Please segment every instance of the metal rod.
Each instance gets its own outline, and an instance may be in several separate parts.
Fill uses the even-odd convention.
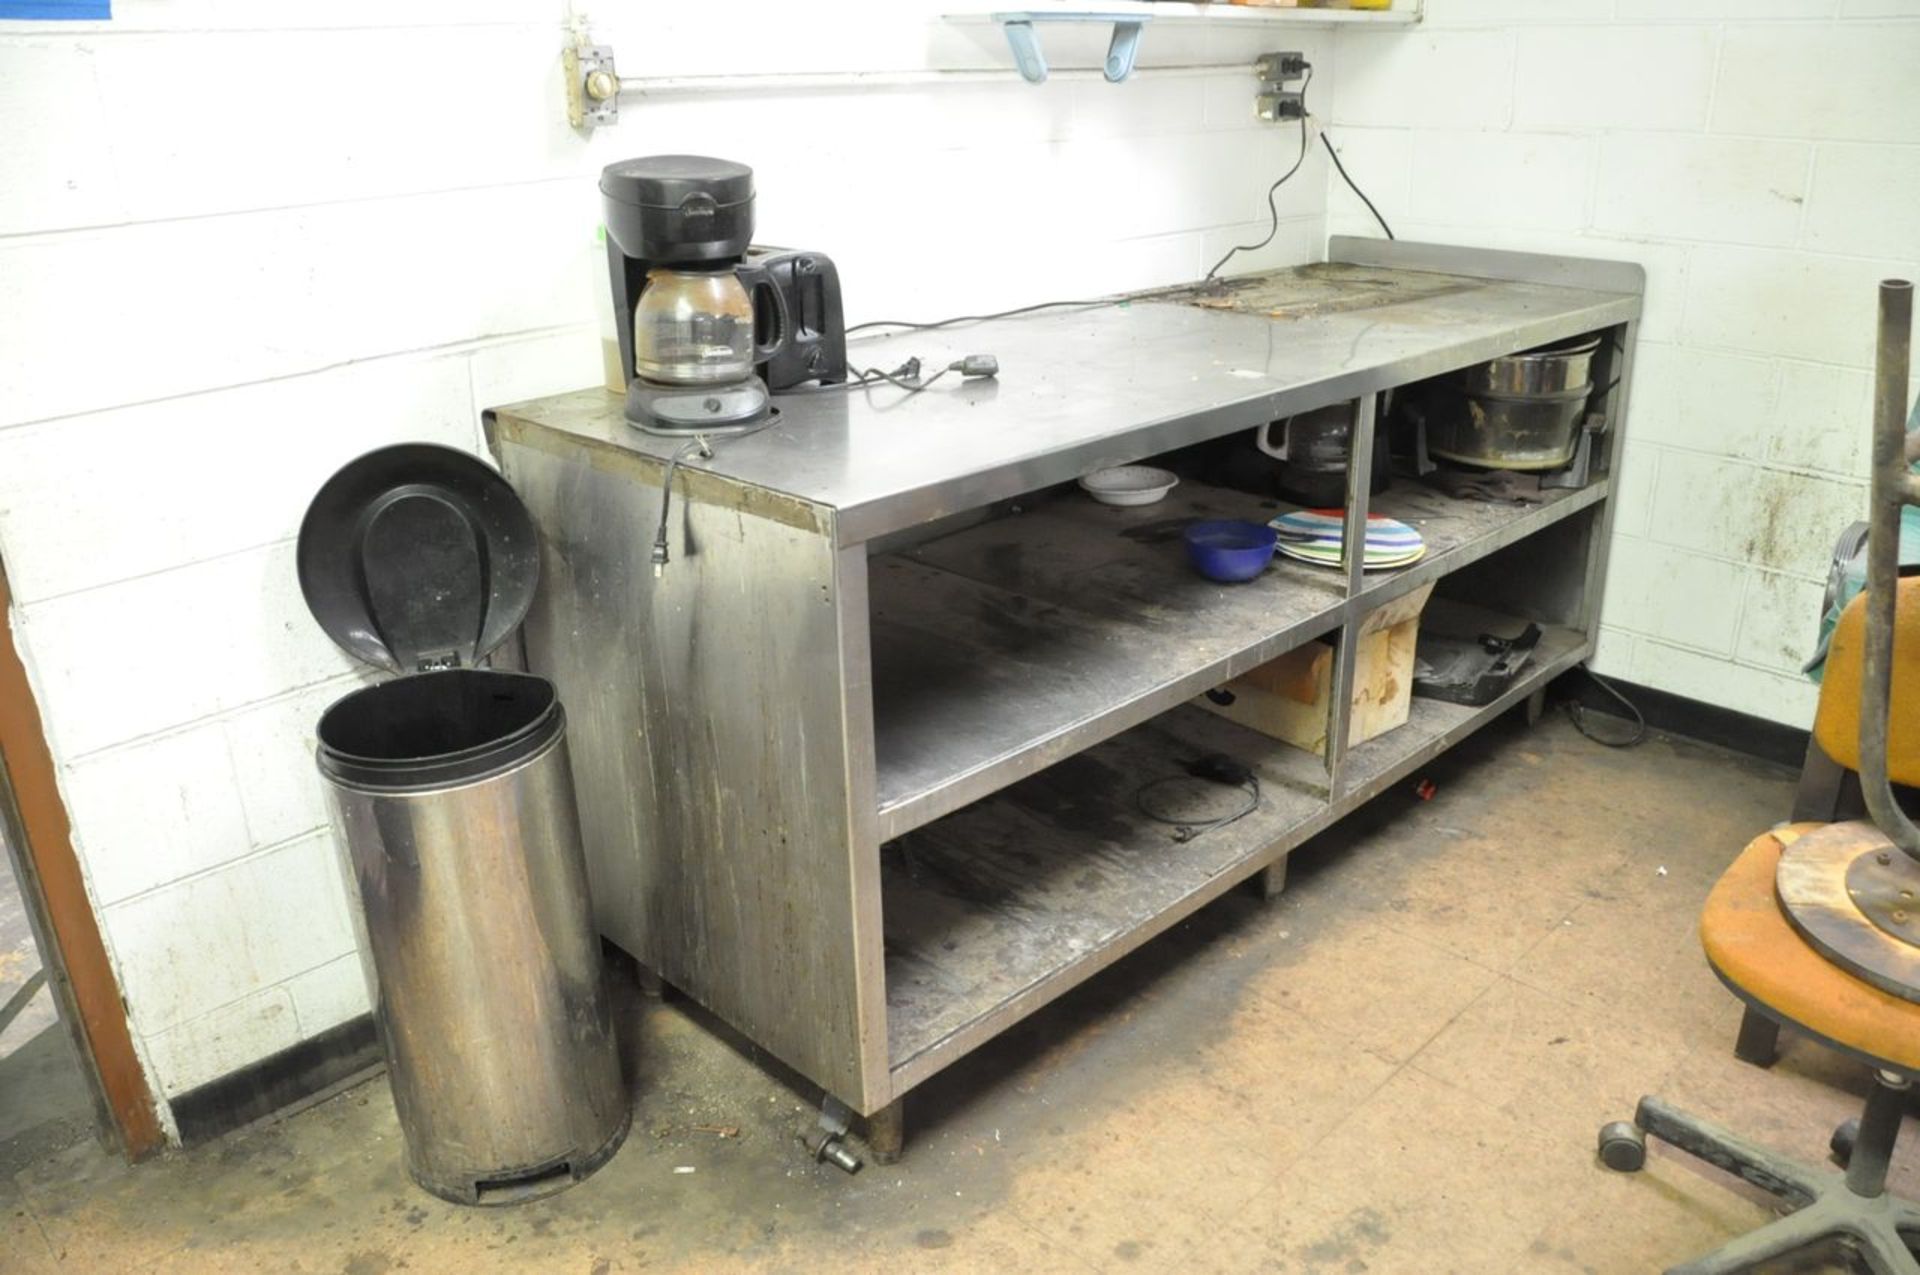
[[[1357,597],[1363,589],[1365,548],[1371,490],[1374,437],[1377,428],[1376,395],[1366,394],[1356,400],[1349,436],[1349,462],[1347,480],[1347,503],[1343,520],[1344,565],[1346,572],[1346,597]]]
[[[976,84],[1023,84],[1015,67],[988,69],[888,71],[857,71],[697,76],[620,77],[618,92],[625,96],[675,96],[762,92],[855,91],[877,87],[910,87]],[[1131,77],[1164,78],[1206,76],[1249,72],[1246,62],[1137,68]],[[1053,68],[1049,78],[1055,81],[1105,81],[1105,71],[1100,68]],[[1249,91],[1248,110],[1252,112],[1252,95]]]
[[[1377,426],[1376,395],[1365,393],[1353,402],[1349,438],[1349,455],[1342,537],[1346,606],[1330,677],[1325,760],[1331,798],[1337,799],[1344,786],[1343,772],[1351,729],[1351,704],[1359,650],[1358,627],[1370,612],[1360,613],[1352,603],[1363,591],[1366,532],[1370,501],[1373,442]]]
[[[1903,507],[1913,493],[1906,461],[1905,400],[1909,378],[1913,289],[1910,281],[1889,279],[1880,284],[1874,408],[1864,651],[1860,715],[1861,780],[1865,800],[1876,825],[1907,855],[1920,863],[1920,831],[1895,802],[1890,782],[1888,757],[1898,580],[1899,534]]]

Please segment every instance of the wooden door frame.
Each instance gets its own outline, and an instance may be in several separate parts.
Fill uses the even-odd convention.
[[[129,1159],[137,1160],[163,1146],[165,1138],[143,1068],[134,1048],[125,1006],[73,846],[70,822],[57,785],[55,763],[14,637],[12,599],[4,562],[0,560],[0,826],[9,846],[50,988],[59,1003],[61,1021],[73,1039],[91,1090],[103,1137],[115,1142]]]

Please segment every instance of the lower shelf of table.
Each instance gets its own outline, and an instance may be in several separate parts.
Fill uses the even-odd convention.
[[[1001,792],[905,835],[881,851],[890,1058],[894,1093],[903,1092],[1217,897],[1419,764],[1485,723],[1588,654],[1586,638],[1570,629],[1547,629],[1531,669],[1497,702],[1477,708],[1415,698],[1408,723],[1350,751],[1342,795],[1330,796],[1321,759],[1188,705],[1176,708]],[[1253,765],[1260,782],[1260,804],[1243,818],[1188,839],[1138,809],[1140,787],[1162,777],[1183,775],[1186,761],[1221,751]],[[1198,821],[1231,812],[1240,798],[1231,788],[1184,780],[1148,794],[1161,813]]]

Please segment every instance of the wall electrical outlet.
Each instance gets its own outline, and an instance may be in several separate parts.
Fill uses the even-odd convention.
[[[1286,81],[1304,78],[1307,72],[1307,61],[1304,53],[1292,51],[1263,54],[1255,63],[1255,73],[1261,80],[1277,87]]]
[[[1273,122],[1303,119],[1305,114],[1304,91],[1290,91],[1285,87],[1289,81],[1303,80],[1309,73],[1305,53],[1294,51],[1283,51],[1260,55],[1255,64],[1255,73],[1262,83],[1255,100],[1255,116],[1262,120]]]
[[[1300,119],[1305,115],[1304,94],[1297,92],[1260,93],[1256,98],[1256,115],[1259,119],[1272,122]]]

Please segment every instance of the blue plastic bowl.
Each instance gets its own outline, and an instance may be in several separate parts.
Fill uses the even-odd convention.
[[[1184,536],[1190,564],[1200,574],[1214,581],[1225,583],[1246,581],[1258,577],[1265,569],[1275,553],[1277,534],[1270,526],[1234,520],[1196,522],[1185,528]]]

